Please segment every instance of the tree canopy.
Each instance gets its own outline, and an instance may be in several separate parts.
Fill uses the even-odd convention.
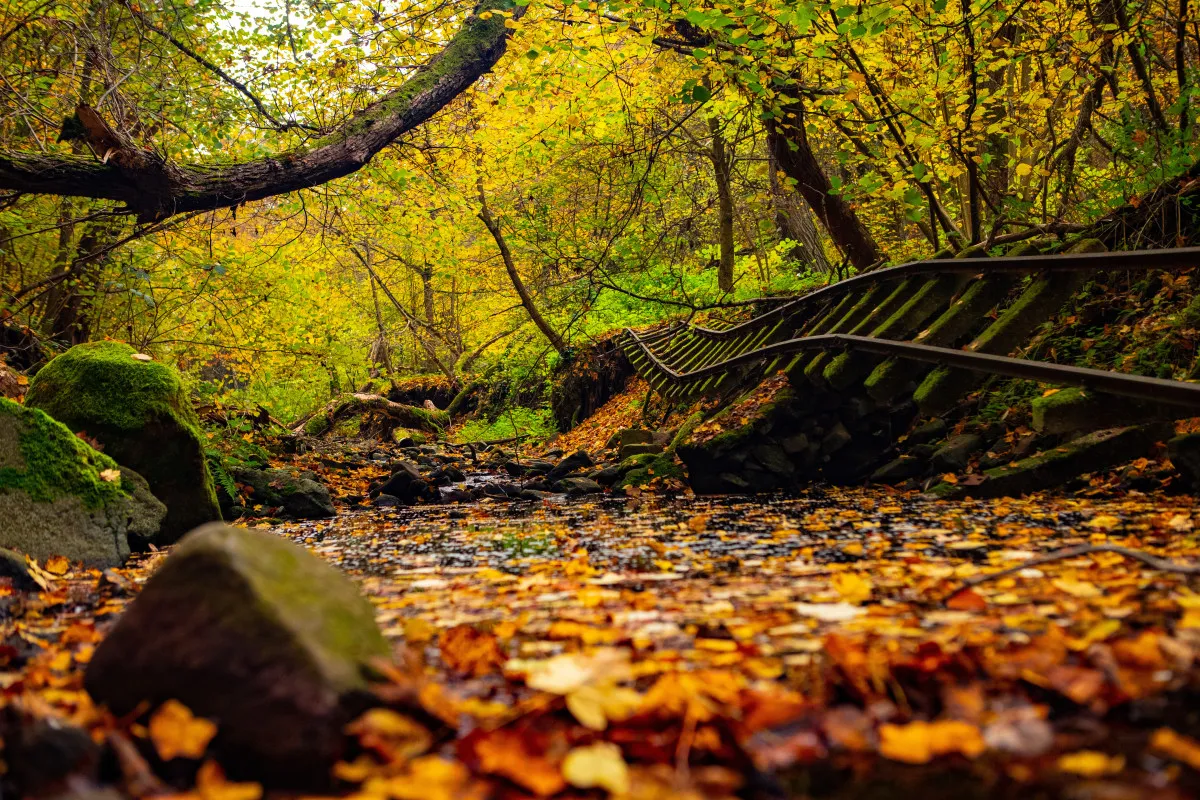
[[[650,0],[569,3],[432,0],[218,2],[214,0],[14,0],[0,14],[0,305],[7,320],[61,344],[110,337],[170,353],[221,395],[267,401],[296,416],[373,374],[437,373],[454,383],[495,368],[534,383],[577,346],[612,328],[736,305],[750,297],[813,286],[837,274],[976,244],[991,248],[1037,235],[1064,235],[1186,169],[1196,160],[1193,96],[1200,37],[1188,0],[894,2]]]

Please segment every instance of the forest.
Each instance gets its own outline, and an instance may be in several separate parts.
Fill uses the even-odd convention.
[[[600,798],[711,800],[731,798],[1186,798],[1200,796],[1200,503],[1200,16],[1187,0],[0,0],[0,793],[33,800]]]

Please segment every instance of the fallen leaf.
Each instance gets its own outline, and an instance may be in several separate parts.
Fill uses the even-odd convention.
[[[1149,741],[1150,748],[1163,754],[1173,759],[1184,763],[1196,770],[1200,770],[1200,741],[1178,733],[1169,728],[1161,728],[1154,733]]]
[[[943,720],[931,722],[917,721],[902,725],[886,724],[879,727],[881,755],[893,760],[913,764],[924,764],[936,757],[956,753],[971,758],[978,757],[987,749],[979,727],[969,723],[953,720]]]
[[[59,555],[48,557],[44,565],[44,569],[46,572],[56,576],[61,576],[67,573],[70,568],[70,562],[66,557]]]
[[[1125,758],[1119,755],[1112,756],[1098,751],[1085,750],[1063,755],[1057,760],[1057,766],[1060,771],[1066,772],[1094,779],[1119,772],[1124,768]]]
[[[580,789],[601,788],[614,795],[628,794],[630,786],[629,770],[622,756],[620,748],[610,742],[599,742],[590,746],[575,748],[568,753],[562,764],[562,772],[568,783]]]
[[[472,677],[481,677],[497,670],[503,665],[505,660],[495,637],[491,633],[482,632],[467,624],[461,624],[449,629],[441,634],[438,643],[442,658],[450,669],[460,674]]]
[[[217,731],[217,725],[208,719],[195,717],[189,708],[177,700],[171,699],[162,704],[151,716],[148,727],[148,734],[160,758],[166,762],[178,757],[197,759],[203,756],[209,744]]]
[[[852,604],[844,603],[822,603],[818,604],[804,603],[795,603],[792,608],[799,615],[816,619],[825,622],[844,622],[866,614],[865,610]]]
[[[853,573],[843,572],[833,576],[832,583],[833,587],[843,598],[848,603],[863,603],[870,599],[873,587],[870,579]]]

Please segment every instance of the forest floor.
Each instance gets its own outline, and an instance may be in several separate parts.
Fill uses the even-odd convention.
[[[649,494],[625,498],[501,502],[349,512],[320,522],[249,522],[304,544],[360,580],[403,664],[378,692],[391,709],[350,730],[354,745],[336,774],[345,791],[371,798],[574,796],[681,797],[891,797],[918,790],[931,797],[1190,797],[1200,793],[1200,725],[1193,708],[1200,671],[1200,599],[1176,565],[1197,563],[1200,511],[1192,497],[1129,496],[1121,501],[1051,497],[946,503],[877,489],[823,489],[788,497],[719,500]],[[113,720],[93,707],[81,684],[91,652],[162,555],[150,553],[117,570],[85,571],[56,560],[43,565],[44,592],[4,597],[0,629],[0,679],[12,704],[32,720],[66,718],[116,748],[120,768],[108,777],[127,795],[146,796],[189,785],[196,771],[163,770],[153,750],[188,753],[189,726]],[[259,787],[223,782],[219,770],[202,768],[189,796],[206,800],[254,800]],[[1042,563],[1039,556],[1074,545],[1086,552]],[[1146,562],[1103,547],[1112,545],[1167,560]],[[1015,571],[964,589],[979,577],[1010,568]],[[142,739],[150,762],[125,744]]]

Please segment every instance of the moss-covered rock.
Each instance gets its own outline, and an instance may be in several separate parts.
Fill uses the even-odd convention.
[[[25,404],[42,410],[69,427],[101,443],[106,454],[143,475],[155,495],[168,507],[159,540],[170,544],[195,527],[221,518],[197,420],[177,371],[137,353],[128,345],[112,342],[96,342],[77,346],[53,360],[32,379]]]
[[[342,753],[344,725],[363,709],[368,670],[375,659],[387,659],[390,649],[375,623],[373,609],[347,577],[304,548],[271,534],[212,524],[190,534],[155,573],[96,652],[85,675],[85,686],[94,698],[121,716],[175,698],[200,716],[217,720],[219,727],[213,745],[222,764],[233,774],[283,788],[319,788]]]
[[[119,465],[103,453],[99,453],[45,413],[0,398],[0,519],[7,521],[0,528],[0,545],[43,560],[55,554],[96,566],[120,565],[129,556],[131,536],[139,543],[151,538],[158,530],[166,510],[149,491],[141,477]]]
[[[630,457],[634,459],[642,459],[634,467],[626,472],[616,483],[617,488],[636,487],[646,486],[656,479],[669,479],[686,480],[686,475],[681,465],[670,455],[652,454],[643,454]]]
[[[249,490],[248,504],[281,509],[283,515],[298,519],[318,519],[332,517],[336,512],[328,490],[314,473],[282,469],[256,469],[236,466],[228,469],[234,481]],[[228,511],[239,514],[245,510],[238,507],[237,498],[231,497]],[[226,510],[226,489],[220,489],[223,512]]]

